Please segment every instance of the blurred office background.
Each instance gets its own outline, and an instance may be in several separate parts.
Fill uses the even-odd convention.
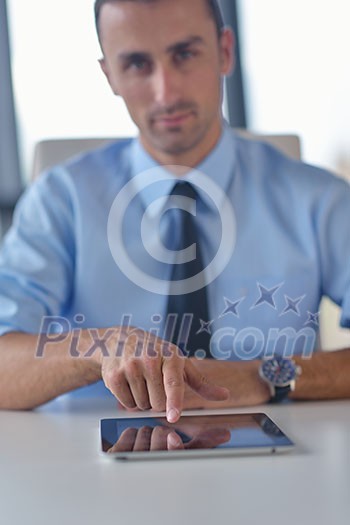
[[[238,68],[226,85],[225,114],[233,125],[265,133],[294,133],[301,137],[303,159],[307,162],[327,167],[338,175],[350,178],[350,80],[349,65],[350,33],[349,29],[350,3],[346,0],[221,0],[227,22],[238,30],[239,41]],[[2,221],[0,238],[9,223],[13,205],[30,178],[34,144],[45,138],[66,137],[130,136],[136,134],[136,129],[129,117],[122,101],[112,95],[97,62],[100,52],[94,28],[93,0],[62,0],[55,2],[44,0],[0,0],[0,206]],[[338,314],[334,311],[326,316],[335,318]],[[332,346],[331,339],[325,345]]]

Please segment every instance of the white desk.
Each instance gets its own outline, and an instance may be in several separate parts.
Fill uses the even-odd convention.
[[[88,525],[92,524],[145,525],[249,524],[312,525],[348,525],[350,521],[350,401],[297,404],[259,407],[258,411],[266,411],[298,445],[296,451],[285,455],[143,462],[114,462],[98,456],[99,438],[99,418],[113,417],[116,413],[114,401],[99,399],[81,399],[73,401],[56,401],[32,413],[0,412],[0,525]]]

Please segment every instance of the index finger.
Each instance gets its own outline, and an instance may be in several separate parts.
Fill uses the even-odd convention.
[[[179,420],[183,408],[184,392],[185,388],[184,373],[184,365],[181,359],[173,357],[164,360],[163,369],[163,380],[166,399],[166,413],[168,422],[173,423]]]

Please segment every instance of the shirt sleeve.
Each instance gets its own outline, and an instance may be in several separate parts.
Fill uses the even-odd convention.
[[[332,182],[328,184],[323,194],[316,216],[316,220],[317,236],[319,244],[321,274],[322,282],[322,292],[343,309],[340,322],[340,326],[350,328],[350,187],[349,183],[342,179],[336,177],[332,177]]]
[[[72,292],[75,253],[74,232],[74,209],[70,178],[64,170],[57,170],[41,176],[37,182],[31,185],[21,198],[15,211],[13,224],[4,240],[0,255],[0,335],[14,331],[30,333],[39,333],[43,316],[63,315],[69,303]]]

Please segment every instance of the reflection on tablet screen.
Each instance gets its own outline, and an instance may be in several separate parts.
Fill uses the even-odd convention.
[[[196,449],[208,450],[213,448],[230,449],[289,446],[294,445],[266,414],[235,414],[233,415],[182,416],[178,422],[173,424],[169,423],[165,417],[155,418],[134,418],[106,419],[101,421],[101,427],[102,447],[104,452],[111,453],[157,451]],[[175,436],[175,440],[171,438]]]

